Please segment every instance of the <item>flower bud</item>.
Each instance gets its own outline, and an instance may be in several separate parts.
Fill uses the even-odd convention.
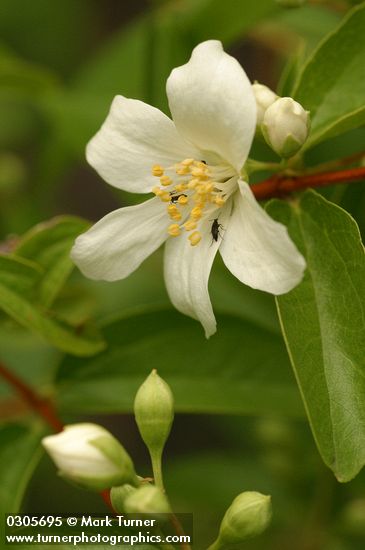
[[[305,111],[299,103],[288,97],[284,97],[276,100],[266,111],[261,128],[266,141],[279,156],[286,158],[293,156],[304,144],[308,136],[310,125],[309,111]]]
[[[117,487],[112,487],[110,494],[110,499],[114,510],[118,512],[124,512],[125,510],[124,506],[124,502],[128,495],[129,495],[137,490],[136,487],[129,484],[125,484]]]
[[[252,85],[252,90],[254,94],[256,102],[257,110],[257,126],[261,126],[266,111],[279,97],[268,87],[257,82]]]
[[[134,491],[130,492],[125,498],[123,504],[124,510],[126,513],[161,514],[168,514],[172,512],[167,498],[161,490],[157,486],[148,484],[147,485],[143,485]]]
[[[149,450],[151,455],[161,454],[170,432],[174,416],[174,404],[172,392],[168,384],[158,375],[156,370],[153,370],[139,389],[136,395],[134,405],[135,418],[142,438]]]
[[[246,539],[260,534],[266,529],[270,522],[272,513],[271,506],[271,497],[257,492],[248,492],[242,493],[235,498],[223,517],[217,541],[210,547],[216,550],[227,545],[231,545],[240,543]]]
[[[117,485],[121,485],[125,483],[137,484],[137,479],[131,459],[121,444],[105,429],[98,425],[90,423],[81,423],[65,427],[61,433],[43,438],[42,443],[58,468],[60,475],[86,488],[99,491]]]

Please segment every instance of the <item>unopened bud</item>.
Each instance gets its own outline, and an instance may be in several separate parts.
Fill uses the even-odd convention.
[[[272,513],[271,508],[271,497],[257,492],[243,492],[235,498],[231,505],[227,510],[223,518],[217,540],[211,547],[211,549],[217,550],[226,546],[240,543],[249,538],[259,535],[266,529],[270,522]]]
[[[132,514],[136,513],[151,514],[168,514],[172,512],[166,496],[157,486],[148,484],[149,485],[143,485],[134,491],[129,493],[125,498],[123,504],[125,512]]]
[[[264,85],[255,82],[252,86],[252,90],[254,94],[256,102],[257,110],[257,126],[261,126],[266,110],[279,98],[271,89]]]
[[[116,485],[121,485],[125,483],[137,484],[137,479],[132,461],[128,454],[120,443],[105,429],[98,425],[90,423],[81,423],[65,427],[61,433],[43,438],[42,443],[58,468],[60,475],[88,489],[100,491]]]
[[[135,398],[134,409],[136,421],[142,438],[149,450],[151,455],[156,454],[161,454],[170,432],[174,416],[174,402],[172,393],[168,384],[158,375],[156,370],[153,370],[139,389]]]
[[[308,136],[310,125],[309,111],[306,111],[299,103],[288,97],[284,97],[276,100],[266,111],[261,128],[266,141],[279,156],[286,158],[293,156],[304,144]]]
[[[292,8],[299,7],[303,5],[306,1],[307,0],[276,0],[277,3],[283,7]]]
[[[112,487],[110,494],[110,499],[114,510],[121,513],[125,511],[124,504],[125,499],[132,493],[136,491],[136,487],[129,484],[125,484],[117,487]]]

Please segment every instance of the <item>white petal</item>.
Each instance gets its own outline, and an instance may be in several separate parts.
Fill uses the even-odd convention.
[[[240,191],[236,194],[232,216],[223,240],[220,250],[224,262],[229,270],[242,282],[252,287],[278,295],[286,293],[296,286],[301,281],[305,268],[305,261],[290,238],[284,225],[273,220],[258,204],[249,186],[243,182],[239,182]]]
[[[141,101],[126,98],[122,96],[116,96],[113,101],[108,115],[100,130],[88,144],[86,155],[89,162],[106,182],[118,188],[137,193],[147,193],[160,181],[151,175],[151,166],[158,164],[167,167],[188,157],[199,157],[197,150],[186,142],[178,133],[173,122],[159,110]]]
[[[139,267],[143,260],[155,251],[164,241],[167,237],[167,229],[169,222],[166,212],[166,205],[156,198],[154,198],[136,206],[122,208],[112,212],[104,217],[89,230],[77,238],[71,253],[71,257],[84,275],[92,279],[102,279],[108,281],[123,279]]]
[[[59,469],[71,475],[78,475],[82,477],[86,477],[90,475],[95,478],[99,476],[115,475],[119,472],[118,468],[98,449],[88,442],[101,437],[110,436],[109,432],[100,426],[90,423],[82,423],[73,425],[66,426],[64,430],[58,434],[45,437],[42,441],[43,446],[51,456]]]
[[[167,91],[171,113],[178,130],[187,139],[201,149],[215,152],[234,167],[237,171],[241,169],[248,155],[254,135],[256,124],[256,101],[250,83],[244,71],[236,59],[225,53],[219,41],[209,40],[198,45],[193,51],[191,58],[188,63],[173,70],[167,82]]]
[[[214,214],[201,221],[199,228],[202,238],[199,244],[193,247],[188,239],[188,233],[183,234],[178,237],[169,239],[166,244],[165,249],[164,270],[165,282],[169,296],[173,304],[179,311],[200,321],[204,328],[207,338],[216,332],[216,323],[208,291],[208,281],[213,261],[222,240],[219,236],[217,243],[212,239],[211,230]],[[227,204],[219,215],[219,222],[224,227],[229,217],[230,209],[230,203]]]

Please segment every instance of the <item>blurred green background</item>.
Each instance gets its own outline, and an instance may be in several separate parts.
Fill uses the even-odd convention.
[[[0,13],[0,251],[11,251],[19,236],[36,224],[60,214],[73,214],[95,221],[112,209],[136,202],[140,198],[115,190],[103,182],[85,162],[84,147],[106,117],[112,97],[118,93],[146,101],[168,112],[164,88],[167,76],[173,67],[186,62],[194,45],[207,38],[222,39],[227,50],[239,59],[250,77],[286,94],[309,52],[334,28],[353,1],[311,2],[299,9],[285,10],[273,0],[126,0],[1,0]],[[177,511],[194,511],[197,549],[211,541],[217,530],[217,522],[235,495],[242,490],[257,490],[273,495],[274,515],[273,527],[262,537],[246,544],[247,548],[277,550],[362,550],[365,538],[365,476],[362,472],[353,482],[340,486],[321,462],[301,408],[299,394],[296,418],[272,416],[252,417],[178,414],[166,452],[166,484]],[[90,282],[75,273],[56,303],[56,311],[75,324],[93,316],[100,321],[135,307],[169,305],[163,283],[161,253],[157,253],[126,281],[110,284]],[[47,393],[61,354],[34,336],[29,335],[2,316],[0,328],[0,358],[22,376]],[[103,508],[100,500],[59,480],[49,459],[44,456],[27,491],[22,511],[39,512],[99,511]],[[212,299],[217,311],[255,320],[258,325],[276,334],[279,330],[272,298],[242,286],[217,263],[212,274]],[[146,452],[130,415],[88,417],[64,414],[64,421],[96,420],[112,430],[136,459],[139,474],[150,475]],[[318,146],[307,155],[309,164],[360,151],[364,142],[364,129],[357,130]],[[364,231],[365,186],[360,185],[355,191],[340,187],[325,191],[331,199],[346,206]],[[2,419],[18,419],[24,412],[24,405],[2,384],[0,410]],[[255,144],[256,157],[270,154],[261,144]]]

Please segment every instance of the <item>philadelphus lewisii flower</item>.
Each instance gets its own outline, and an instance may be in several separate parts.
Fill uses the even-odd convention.
[[[251,146],[256,126],[256,103],[250,82],[237,60],[225,53],[219,41],[209,40],[196,46],[188,63],[173,70],[167,81],[167,92],[172,120],[155,108],[137,100],[116,96],[106,120],[87,148],[87,160],[108,183],[118,188],[137,193],[154,193],[155,197],[136,206],[126,207],[110,213],[77,239],[72,252],[73,260],[87,277],[112,281],[125,278],[165,241],[164,274],[168,293],[172,302],[179,311],[200,321],[208,338],[216,331],[216,324],[208,292],[208,280],[214,258],[218,250],[228,268],[242,283],[278,295],[288,292],[300,282],[306,263],[289,238],[286,228],[269,217],[256,201],[248,184],[244,181],[243,168]]]
[[[126,483],[136,484],[137,480],[132,461],[122,445],[103,427],[92,423],[81,423],[64,427],[63,431],[58,434],[45,437],[42,441],[43,446],[50,455],[58,468],[61,475],[89,489],[101,490]]]

